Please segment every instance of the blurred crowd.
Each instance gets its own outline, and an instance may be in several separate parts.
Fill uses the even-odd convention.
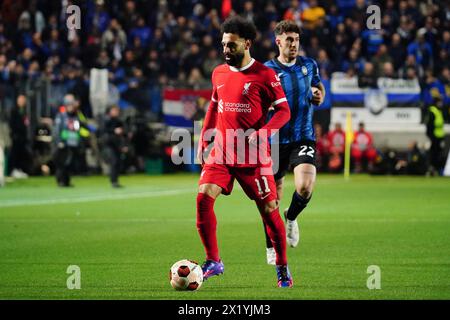
[[[438,92],[444,106],[450,106],[450,5],[448,1],[387,0],[383,1],[348,0],[256,0],[252,1],[238,0],[62,0],[56,1],[36,0],[2,0],[0,4],[0,113],[9,115],[16,106],[18,95],[33,93],[35,101],[42,101],[41,94],[46,96],[45,104],[28,120],[35,123],[41,117],[49,118],[53,123],[67,94],[72,94],[79,103],[79,112],[88,119],[93,118],[89,87],[91,68],[108,69],[110,103],[124,109],[131,107],[154,121],[160,120],[162,111],[162,88],[177,87],[197,89],[210,88],[210,78],[213,68],[222,62],[220,39],[220,24],[231,15],[238,14],[254,22],[259,33],[252,49],[252,56],[262,62],[277,56],[273,32],[274,25],[282,19],[295,20],[302,29],[301,39],[302,53],[316,59],[323,79],[329,79],[333,72],[344,72],[350,77],[358,74],[369,88],[380,77],[418,79],[422,89],[423,106],[427,107],[434,102],[430,91]],[[371,3],[381,7],[381,29],[366,28],[367,16],[366,9]],[[81,10],[80,30],[68,30],[67,20],[73,12],[67,13],[67,7],[77,4]]]
[[[81,1],[3,0],[1,4],[0,29],[0,84],[11,84],[17,92],[24,89],[23,79],[44,77],[61,86],[58,96],[61,101],[64,94],[70,91],[81,98],[83,110],[87,116],[91,115],[88,86],[89,70],[94,67],[109,69],[109,78],[122,99],[135,107],[159,113],[161,109],[160,88],[168,85],[196,88],[210,88],[210,74],[216,65],[222,62],[220,43],[220,23],[230,15],[239,14],[254,22],[258,30],[258,36],[251,53],[257,60],[266,61],[277,54],[272,30],[276,22],[282,19],[294,19],[302,28],[301,43],[305,54],[317,60],[322,77],[327,80],[334,71],[346,72],[349,76],[361,74],[367,77],[418,78],[422,86],[425,104],[431,99],[427,92],[431,88],[437,87],[448,103],[450,80],[449,58],[450,48],[450,7],[447,1],[387,0],[383,1],[349,0],[282,0],[278,1],[262,0],[247,1],[241,0],[206,1],[202,0],[85,0]],[[381,7],[381,29],[366,29],[367,7],[372,3]],[[74,4],[81,7],[81,29],[74,31],[67,30],[67,7]]]

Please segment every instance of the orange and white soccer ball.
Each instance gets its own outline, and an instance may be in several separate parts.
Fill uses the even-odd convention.
[[[200,265],[194,261],[186,259],[184,259],[174,263],[170,269],[170,283],[173,288],[177,290],[184,290],[193,291],[198,290],[201,286],[203,282],[203,273]]]

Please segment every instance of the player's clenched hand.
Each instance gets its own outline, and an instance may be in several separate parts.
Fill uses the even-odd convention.
[[[323,95],[321,90],[317,88],[313,87],[312,90],[313,94],[312,101],[313,104],[318,106],[322,104],[323,102]]]

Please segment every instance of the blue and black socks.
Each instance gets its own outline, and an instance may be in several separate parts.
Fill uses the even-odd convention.
[[[306,207],[311,198],[306,199],[300,195],[295,191],[293,194],[291,203],[287,213],[287,219],[294,221],[299,215]]]

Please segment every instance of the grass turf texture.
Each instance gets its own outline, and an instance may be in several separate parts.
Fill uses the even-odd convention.
[[[75,188],[65,189],[56,188],[53,178],[33,178],[12,183],[0,190],[0,299],[450,299],[450,180],[444,178],[382,177],[354,176],[347,182],[340,176],[319,175],[312,201],[300,218],[301,238],[299,247],[288,249],[290,268],[294,278],[294,289],[277,289],[275,268],[266,264],[262,223],[253,202],[247,199],[236,182],[232,196],[218,198],[215,209],[218,219],[218,238],[225,269],[224,275],[207,280],[198,292],[178,292],[172,289],[168,280],[169,267],[177,260],[188,258],[203,262],[204,252],[195,225],[195,212],[197,176],[180,174],[167,176],[130,176],[121,178],[125,189],[111,189],[106,177],[74,178]],[[81,269],[81,290],[68,290],[66,285],[68,265],[78,265]],[[381,290],[367,290],[368,265],[378,265],[381,269]],[[282,208],[286,207],[293,191],[292,176],[288,176]]]

